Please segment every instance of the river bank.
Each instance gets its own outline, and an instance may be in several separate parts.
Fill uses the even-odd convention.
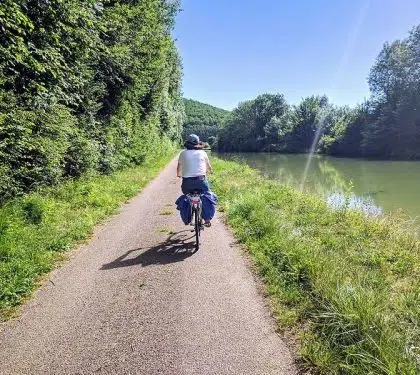
[[[420,369],[419,351],[420,281],[420,263],[419,259],[420,243],[412,234],[404,229],[399,220],[391,216],[368,218],[362,213],[345,206],[340,209],[333,209],[321,198],[300,192],[294,188],[282,185],[263,177],[249,167],[232,162],[215,159],[212,186],[220,197],[221,207],[236,237],[245,245],[256,264],[270,294],[280,327],[294,331],[300,342],[302,359],[308,366],[312,366],[324,374],[416,374]]]
[[[420,201],[417,196],[420,188],[420,161],[385,161],[349,158],[343,158],[321,155],[313,155],[306,176],[304,177],[309,154],[242,153],[215,154],[225,160],[238,160],[260,171],[266,176],[281,183],[300,189],[308,193],[317,195],[328,201],[334,201],[339,194],[350,193],[353,199],[353,203],[360,206],[363,210],[370,209],[375,213],[379,212],[404,214],[414,220],[420,216]]]

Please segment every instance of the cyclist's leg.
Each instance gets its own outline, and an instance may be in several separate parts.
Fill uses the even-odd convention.
[[[200,182],[200,189],[202,193],[204,193],[210,191],[210,188],[208,182],[206,178],[204,178],[199,180]],[[204,219],[204,224],[206,227],[210,227],[211,225],[211,221],[208,219]]]
[[[196,191],[201,192],[203,187],[202,180],[201,182],[198,178],[196,179],[187,179],[184,188],[187,193],[185,193],[183,194],[191,193]]]
[[[204,177],[199,177],[197,178],[183,178],[181,187],[183,194],[186,194],[191,193],[195,191],[198,191],[202,193],[210,191],[209,185],[207,179]]]
[[[188,194],[189,190],[188,192],[188,180],[184,178],[182,180],[181,189],[183,194]]]
[[[207,179],[205,179],[201,181],[201,190],[203,193],[211,191],[210,190],[209,184],[207,180]]]
[[[200,191],[203,193],[210,191],[209,183],[205,177],[198,179],[198,183]]]

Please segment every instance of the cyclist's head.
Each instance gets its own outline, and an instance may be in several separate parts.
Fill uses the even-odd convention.
[[[184,144],[184,146],[188,149],[194,149],[200,147],[201,143],[199,138],[198,136],[194,134],[190,134],[187,138]]]

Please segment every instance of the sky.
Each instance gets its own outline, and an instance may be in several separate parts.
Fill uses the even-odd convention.
[[[262,93],[283,93],[290,104],[297,104],[303,97],[315,94],[326,94],[334,104],[354,106],[370,96],[367,79],[371,67],[385,42],[406,37],[409,30],[420,23],[420,0],[182,0],[182,10],[177,19],[174,35],[183,60],[184,75],[183,86],[184,96],[230,110],[242,101],[252,99]]]

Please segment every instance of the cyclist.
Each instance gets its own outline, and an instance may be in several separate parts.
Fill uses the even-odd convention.
[[[179,156],[177,168],[177,177],[182,177],[182,184],[181,188],[184,195],[196,191],[203,193],[210,190],[206,175],[212,171],[212,168],[207,154],[203,149],[208,145],[205,143],[200,141],[199,136],[192,134],[187,137],[184,145],[186,149],[181,152]],[[210,227],[210,220],[206,220],[204,224]]]

